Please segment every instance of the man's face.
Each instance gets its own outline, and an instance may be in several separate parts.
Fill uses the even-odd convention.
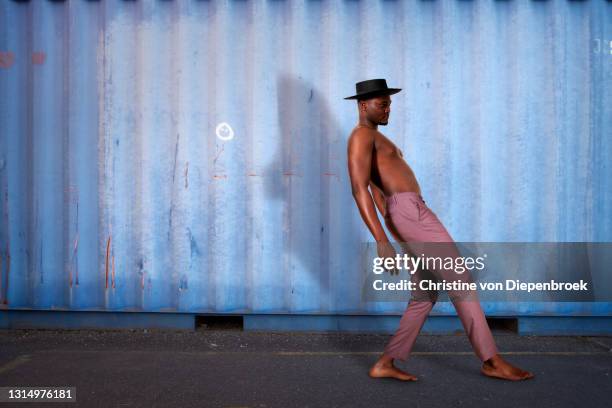
[[[387,125],[390,113],[391,97],[388,95],[378,97],[369,99],[363,102],[365,104],[366,114],[367,118],[371,121],[380,125]]]

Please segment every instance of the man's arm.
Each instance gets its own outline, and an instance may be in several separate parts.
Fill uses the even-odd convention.
[[[369,184],[370,188],[375,204],[383,218],[385,218],[387,214],[386,203],[385,197],[382,193],[374,184],[370,182]]]
[[[360,212],[362,218],[377,242],[388,242],[388,239],[377,215],[372,196],[368,188],[370,181],[372,152],[374,145],[374,134],[371,130],[362,129],[356,131],[351,137],[348,144],[348,165],[351,182],[352,193]]]

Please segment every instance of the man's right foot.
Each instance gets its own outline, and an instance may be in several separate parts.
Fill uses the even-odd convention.
[[[395,367],[392,362],[390,363],[384,363],[378,362],[372,366],[369,371],[369,376],[373,378],[394,378],[403,381],[418,381],[417,377],[411,374],[405,372]]]

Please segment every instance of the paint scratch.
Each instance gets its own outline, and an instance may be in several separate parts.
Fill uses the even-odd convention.
[[[175,181],[176,172],[177,164],[177,160],[179,145],[180,137],[180,133],[177,133],[177,137],[175,145],[174,158],[173,162],[172,175],[172,183],[174,187]],[[172,224],[173,220],[174,201],[174,197],[172,194],[170,205],[169,216],[168,221],[167,240],[170,241],[171,237]]]
[[[222,174],[220,175],[213,175],[213,178],[216,179],[227,179],[227,175]]]
[[[143,258],[139,258],[138,263],[138,274],[140,275],[140,279],[141,289],[144,289],[144,285],[145,277],[144,265]]]
[[[213,164],[217,164],[216,163],[221,154],[224,150],[224,146],[226,145],[222,145],[220,150],[219,150],[214,158],[213,163]]]
[[[185,189],[189,188],[188,187],[188,177],[189,163],[187,160],[186,164],[185,173],[184,171],[185,183]]]
[[[168,216],[168,220],[167,239],[169,243],[171,239],[172,224],[173,218],[173,214],[174,204],[172,200],[171,200],[169,213]]]
[[[175,145],[174,157],[172,173],[172,181],[174,185],[175,180],[176,168],[177,158],[179,145],[180,133],[177,133],[177,137]]]
[[[106,257],[105,264],[105,273],[106,289],[108,289],[108,284],[109,266],[108,261],[109,263],[109,254],[110,250],[111,236],[109,236],[109,238],[107,240]]]
[[[72,272],[72,268],[74,265],[75,275],[75,279],[77,287],[78,285],[78,262],[76,262],[76,257],[78,246],[79,236],[78,231],[77,231],[73,246],[73,250],[72,257],[70,264],[69,275],[70,283],[70,287],[74,286],[73,285]]]
[[[69,279],[70,287],[73,287],[73,268],[74,266],[75,278],[75,283],[77,287],[79,283],[78,272],[78,266],[77,255],[79,236],[78,219],[79,221],[79,208],[78,195],[74,198],[76,198],[76,235],[73,247],[72,257],[70,262],[69,271]],[[76,187],[73,189],[76,190]]]
[[[190,241],[190,255],[192,259],[194,254],[194,253],[198,256],[202,255],[198,246],[197,241],[193,235],[191,230],[188,226],[187,230]]]

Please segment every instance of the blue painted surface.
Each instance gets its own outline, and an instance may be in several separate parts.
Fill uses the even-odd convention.
[[[196,329],[196,315],[184,312],[178,313],[165,312],[161,313],[139,312],[101,312],[58,310],[53,311],[31,310],[0,310],[0,329],[161,329],[190,330]],[[391,315],[312,315],[278,314],[250,314],[243,317],[243,331],[267,331],[338,332],[392,334],[398,329],[400,317]],[[517,319],[518,335],[559,335],[564,336],[585,335],[612,336],[612,316],[584,316],[578,317],[556,316],[524,316]],[[426,321],[421,331],[422,334],[441,335],[463,333],[464,329],[459,319],[455,316],[431,315]]]
[[[405,303],[363,303],[359,295],[359,243],[371,240],[351,197],[346,166],[346,139],[356,120],[355,104],[341,99],[353,93],[355,81],[378,76],[405,90],[394,96],[390,125],[382,130],[402,149],[421,185],[425,199],[457,241],[612,241],[612,53],[612,3],[603,1],[233,1],[154,1],[54,2],[0,2],[0,216],[0,300],[5,308],[211,312],[251,314],[280,313],[374,314],[403,312]],[[498,303],[484,305],[491,315],[611,315],[611,303]],[[214,135],[221,121],[231,125],[236,137],[225,142]],[[433,310],[441,315],[454,312],[450,304],[440,304]],[[530,278],[537,279],[539,271],[529,271]]]
[[[378,333],[393,334],[398,328],[400,317],[388,315],[369,316],[357,315],[290,315],[269,314],[265,315],[248,315],[244,317],[244,331],[303,331],[307,332],[314,331],[369,333]],[[422,329],[422,334],[447,334],[459,331],[463,332],[463,328],[458,318],[451,316],[433,316],[428,318]]]
[[[584,335],[605,335],[609,336],[612,335],[612,318],[608,317],[568,317],[551,316],[547,317],[520,317],[518,320],[518,331],[520,335]]]
[[[5,329],[146,329],[161,329],[194,330],[195,324],[193,315],[182,313],[115,312],[89,312],[75,311],[9,310],[0,312],[0,328]]]

